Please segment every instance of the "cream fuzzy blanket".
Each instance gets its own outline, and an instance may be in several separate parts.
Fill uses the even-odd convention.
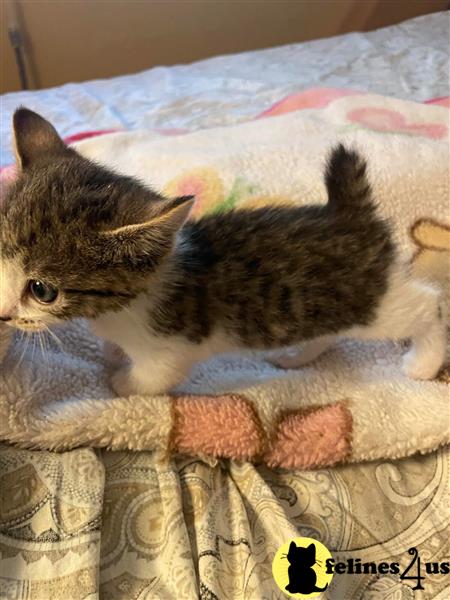
[[[83,322],[77,322],[54,331],[61,342],[50,336],[43,341],[27,342],[18,335],[9,344],[8,331],[0,330],[4,356],[0,380],[0,438],[29,448],[60,449],[84,446],[157,450],[164,456],[174,453],[263,461],[272,466],[310,468],[350,461],[402,457],[418,451],[428,452],[450,441],[448,369],[431,383],[407,380],[399,368],[403,349],[400,344],[343,341],[313,364],[296,371],[283,371],[272,366],[262,354],[221,356],[199,365],[174,397],[145,397],[115,398],[108,384],[110,368],[101,346]],[[235,126],[163,138],[144,132],[118,133],[81,142],[77,147],[82,153],[143,179],[169,194],[194,193],[198,198],[191,217],[228,207],[283,202],[324,202],[323,167],[326,153],[337,140],[355,146],[368,158],[371,180],[382,211],[393,221],[400,244],[418,274],[448,287],[450,250],[448,109],[375,96],[352,94],[328,100],[325,107],[296,111]]]

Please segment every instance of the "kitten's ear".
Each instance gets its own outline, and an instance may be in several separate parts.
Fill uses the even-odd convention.
[[[174,233],[179,229],[180,229],[187,219],[195,201],[195,197],[191,195],[189,196],[181,196],[164,202],[156,217],[149,221]]]
[[[312,543],[307,547],[307,550],[314,558],[316,553],[316,548],[314,543]]]
[[[294,551],[298,548],[297,547],[295,543],[296,542],[291,541],[289,549],[289,552]]]
[[[54,155],[65,153],[68,149],[52,124],[36,113],[26,108],[20,108],[14,112],[13,123],[15,146],[18,162],[22,169],[26,168],[34,163],[38,160]]]
[[[165,234],[173,234],[182,226],[187,219],[195,199],[194,196],[183,196],[174,199],[162,201],[157,208],[151,207],[153,213],[149,220],[139,223],[125,225],[106,232],[106,235],[113,236],[129,236],[136,232],[147,230],[153,230]]]
[[[194,202],[194,196],[186,196],[163,202],[157,215],[144,222],[122,226],[102,233],[102,237],[106,241],[116,260],[129,260],[146,261],[154,264],[171,250],[175,234],[182,226],[187,219]]]

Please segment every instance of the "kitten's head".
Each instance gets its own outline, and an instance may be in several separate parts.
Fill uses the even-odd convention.
[[[9,188],[0,208],[0,319],[20,329],[38,330],[58,321],[78,317],[94,318],[106,310],[118,310],[150,285],[159,268],[173,249],[176,234],[186,219],[193,202],[191,197],[165,199],[134,179],[119,175],[84,158],[64,144],[51,124],[34,112],[21,108],[14,114],[14,130],[17,156],[20,173],[16,182]]]
[[[297,564],[305,567],[309,567],[313,566],[316,562],[316,549],[314,544],[310,544],[307,548],[296,546],[295,542],[291,542],[287,556],[287,558],[290,564]]]

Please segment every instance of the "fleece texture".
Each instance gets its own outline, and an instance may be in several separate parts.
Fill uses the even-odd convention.
[[[0,328],[0,354],[4,354],[0,379],[0,439],[31,448],[62,450],[79,446],[157,450],[162,458],[177,453],[206,457],[261,461],[273,467],[317,468],[342,462],[401,457],[417,452],[428,452],[450,441],[449,370],[445,368],[434,382],[420,382],[407,379],[400,370],[403,343],[342,341],[315,362],[298,370],[283,371],[270,364],[264,354],[218,356],[195,367],[189,379],[170,396],[115,398],[109,384],[111,368],[100,341],[95,338],[85,322],[75,322],[54,331],[60,341],[48,336],[41,344]],[[369,161],[369,174],[381,212],[394,223],[396,239],[416,274],[446,288],[448,302],[450,256],[448,108],[350,92],[326,99],[317,105],[290,112],[289,106],[268,113],[265,118],[238,125],[157,139],[146,132],[116,133],[79,142],[78,149],[85,155],[140,178],[168,194],[196,194],[196,200],[191,219],[211,211],[279,203],[324,203],[323,166],[331,145],[339,141],[357,148]]]

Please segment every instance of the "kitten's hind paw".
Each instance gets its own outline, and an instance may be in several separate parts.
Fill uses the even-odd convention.
[[[423,357],[419,355],[414,347],[404,355],[402,369],[404,374],[411,379],[420,380],[431,380],[435,378],[440,371],[443,363],[440,359],[436,360],[434,356]]]
[[[445,362],[447,350],[447,316],[444,304],[437,310],[438,314],[420,335],[413,336],[411,343],[411,347],[403,357],[403,371],[409,378],[420,380],[429,380],[433,379],[437,376]]]

